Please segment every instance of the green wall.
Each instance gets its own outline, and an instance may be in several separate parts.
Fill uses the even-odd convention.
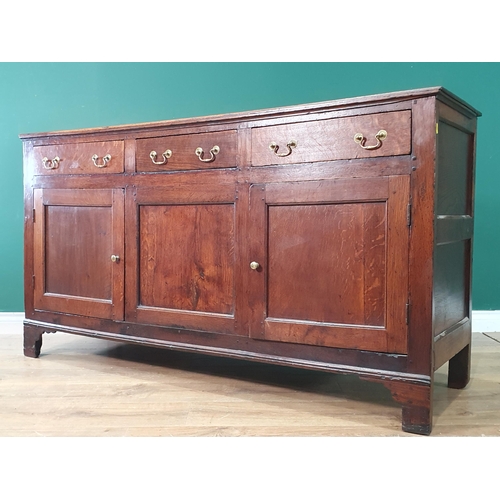
[[[500,211],[500,147],[500,63],[493,63],[0,63],[0,155],[1,161],[0,200],[0,312],[23,311],[23,221],[22,146],[17,134],[33,132],[112,125],[187,117],[280,106],[431,86],[444,86],[484,113],[479,120],[476,189],[476,220],[473,293],[474,310],[500,310],[500,268],[499,264],[500,232],[497,218]]]

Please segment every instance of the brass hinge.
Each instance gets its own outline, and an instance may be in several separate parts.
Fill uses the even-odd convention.
[[[33,207],[32,216],[33,223],[35,223],[35,214],[36,212],[34,208]]]
[[[410,226],[411,226],[412,220],[412,205],[410,202],[407,206],[407,225]]]
[[[406,322],[407,326],[409,324],[410,314],[410,302],[406,303]]]
[[[436,129],[436,136],[439,132],[438,131],[439,127],[439,123],[437,122],[436,121],[436,126],[435,131]]]

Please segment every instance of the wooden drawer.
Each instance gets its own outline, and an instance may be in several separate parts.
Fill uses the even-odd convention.
[[[171,135],[137,140],[136,149],[136,171],[163,171],[229,168],[236,166],[237,150],[237,134],[235,130],[186,135]]]
[[[68,143],[52,145],[38,146],[34,146],[35,174],[73,174],[120,173],[124,171],[124,145],[123,141],[104,141],[102,142],[76,143]]]
[[[251,165],[256,166],[337,160],[402,155],[409,154],[411,149],[411,110],[381,113],[307,122],[285,124],[252,129],[252,142]],[[386,137],[381,140],[376,137],[382,131],[386,131]],[[357,143],[354,138],[358,133],[363,135]],[[273,150],[271,144],[275,145]]]

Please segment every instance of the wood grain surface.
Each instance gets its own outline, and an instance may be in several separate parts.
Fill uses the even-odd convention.
[[[84,174],[98,173],[99,174],[120,173],[124,171],[124,141],[93,141],[95,142],[60,144],[34,147],[35,168],[38,175]],[[43,157],[52,160],[57,157],[60,158],[57,168],[47,169],[43,163]],[[105,155],[110,155],[111,159],[105,163],[103,159]],[[91,158],[96,154],[99,158],[94,162]]]
[[[103,339],[188,351],[200,358],[161,352],[160,359],[204,359],[206,355],[228,356],[240,360],[221,364],[230,368],[251,360],[285,366],[284,370],[310,369],[380,381],[402,410],[403,430],[425,434],[432,431],[434,368],[449,363],[449,387],[463,387],[470,377],[470,261],[472,244],[476,111],[446,90],[435,88],[270,110],[157,123],[24,136],[26,322],[24,348],[27,358],[39,355],[42,334],[58,330]],[[104,169],[83,162],[91,153],[102,159],[105,152],[113,157]],[[51,161],[54,175],[40,175],[41,152]],[[248,368],[249,373],[259,373],[263,366]],[[166,150],[164,165],[155,165]],[[77,167],[65,170],[69,158]],[[451,175],[463,177],[448,184]]]
[[[22,356],[22,324],[1,324],[0,347],[0,436],[314,436],[394,436],[417,437],[401,431],[401,407],[383,385],[364,381],[355,376],[339,375],[131,345],[58,333],[45,335],[43,352],[38,360]],[[475,333],[473,337],[471,382],[464,390],[448,389],[446,364],[436,372],[434,387],[434,424],[432,436],[500,436],[500,371],[497,364],[500,351],[500,333],[486,335]]]

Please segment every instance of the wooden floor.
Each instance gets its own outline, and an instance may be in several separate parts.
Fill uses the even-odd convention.
[[[62,436],[395,436],[418,437],[401,431],[401,409],[382,385],[363,381],[354,376],[343,376],[125,344],[59,333],[44,335],[41,358],[37,359],[24,357],[22,351],[22,324],[4,322],[0,327],[0,436]],[[446,388],[447,365],[438,370],[435,379],[433,436],[500,436],[500,334],[475,333],[473,339],[472,380],[464,391]]]

